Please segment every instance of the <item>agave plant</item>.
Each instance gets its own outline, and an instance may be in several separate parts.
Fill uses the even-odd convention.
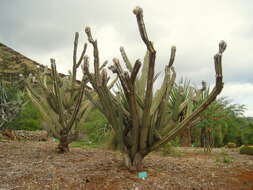
[[[174,123],[183,121],[186,117],[187,117],[201,104],[204,99],[203,98],[203,94],[206,94],[206,82],[202,80],[202,88],[198,89],[190,84],[190,81],[181,79],[181,80],[178,85],[175,83],[170,94],[168,98],[168,112],[169,116],[173,121]],[[191,128],[197,124],[201,119],[200,115],[195,121],[190,124],[181,132],[180,137],[180,145],[183,146],[190,146],[191,142],[190,137],[190,132]]]

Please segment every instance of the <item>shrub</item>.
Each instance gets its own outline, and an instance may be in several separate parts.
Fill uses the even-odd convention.
[[[227,148],[236,148],[237,147],[235,143],[231,142],[230,142],[227,144]]]
[[[180,156],[184,155],[184,153],[180,151],[177,150],[173,144],[172,140],[171,142],[168,143],[164,145],[160,148],[161,151],[163,156]]]
[[[224,157],[223,159],[223,163],[224,163],[228,164],[233,162],[233,160],[232,159],[228,157]]]
[[[92,143],[99,144],[104,142],[107,140],[108,136],[110,133],[111,132],[110,127],[104,116],[98,111],[100,110],[95,109],[94,111],[90,112],[90,113],[85,123],[84,124],[82,129],[84,133],[88,136],[90,142],[91,141]]]
[[[170,142],[166,144],[161,147],[162,154],[164,155],[168,155],[174,152],[175,150],[172,143]]]
[[[242,145],[240,148],[240,154],[244,154],[253,155],[253,145]]]
[[[26,130],[30,131],[41,130],[43,129],[41,125],[41,116],[37,108],[29,101],[24,107],[22,111],[18,114],[17,118],[10,122],[7,126],[9,128],[17,130]]]

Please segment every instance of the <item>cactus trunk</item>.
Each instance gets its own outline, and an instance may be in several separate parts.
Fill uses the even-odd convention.
[[[123,158],[123,162],[126,168],[127,167],[129,170],[134,171],[141,171],[143,167],[143,162],[144,156],[139,152],[138,152],[133,155],[128,154],[124,154]]]
[[[59,139],[60,141],[57,147],[57,151],[58,153],[62,153],[69,152],[69,143],[66,136],[63,136]]]

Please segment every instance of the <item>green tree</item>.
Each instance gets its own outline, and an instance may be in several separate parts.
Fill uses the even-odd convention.
[[[242,124],[243,126],[244,120],[242,119],[245,108],[245,105],[234,104],[229,100],[225,97],[222,97],[212,103],[205,111],[201,113],[201,119],[192,134],[194,143],[201,145],[199,146],[204,146],[204,139],[206,135],[208,129],[212,131],[213,142],[215,147],[220,147],[229,142],[233,142],[239,144],[240,144],[240,135],[241,131],[240,128]],[[200,136],[195,134],[196,130],[200,130]],[[207,94],[203,94],[204,98],[209,93],[207,90]]]
[[[242,141],[243,144],[252,144],[253,146],[253,122],[251,121],[246,121],[248,122],[244,125],[243,125],[240,127],[242,131],[241,133]]]

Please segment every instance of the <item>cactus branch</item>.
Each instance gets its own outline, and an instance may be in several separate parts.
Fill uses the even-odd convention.
[[[141,64],[140,60],[136,60],[134,67],[131,73],[131,82],[134,83],[136,78],[141,66]]]
[[[181,123],[167,134],[166,137],[152,146],[149,151],[152,151],[156,149],[165,143],[172,139],[181,131],[193,121],[197,119],[200,113],[206,109],[216,98],[217,96],[221,91],[223,87],[222,74],[221,67],[222,69],[222,55],[221,51],[219,50],[220,52],[214,56],[214,62],[216,70],[216,84],[213,90],[212,91],[205,100],[190,116],[185,118]],[[220,49],[224,50],[222,52],[224,52],[226,45],[226,44],[223,40],[219,45]]]
[[[130,61],[129,60],[124,48],[125,47],[120,47],[120,49],[121,55],[126,65],[127,68],[131,73],[133,69]]]
[[[172,46],[171,51],[170,58],[168,66],[171,67],[173,65],[175,57],[176,51],[176,47],[174,46]]]
[[[154,73],[154,69],[156,54],[156,52],[151,41],[149,41],[146,31],[146,30],[143,18],[143,12],[141,8],[140,7],[136,7],[133,12],[136,16],[138,26],[141,37],[146,46],[148,51],[149,51],[149,60],[148,73],[147,84],[144,102],[144,108],[142,120],[142,125],[140,141],[140,146],[143,151],[147,146],[147,142],[148,132],[150,125],[150,110],[152,102],[152,96]]]
[[[93,49],[94,61],[95,79],[98,80],[99,80],[99,53],[97,45],[97,41],[95,40],[93,40],[93,39],[90,28],[88,26],[87,28],[86,26],[85,31],[88,37],[89,42],[93,45]]]

